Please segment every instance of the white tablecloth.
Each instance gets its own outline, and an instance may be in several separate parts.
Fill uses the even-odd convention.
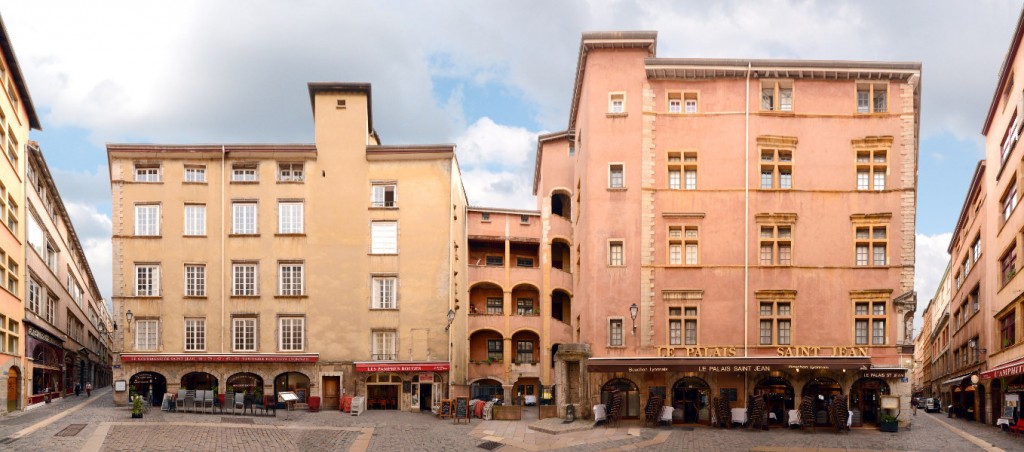
[[[606,411],[606,407],[604,404],[601,404],[593,406],[593,410],[595,418],[595,421],[602,421],[607,420]]]
[[[530,406],[536,405],[537,403],[537,397],[534,395],[528,395],[524,396],[524,404]]]
[[[667,405],[663,407],[660,419],[662,421],[672,423],[672,418],[673,412],[675,409],[671,406]]]
[[[778,420],[776,414],[774,412],[770,412],[769,415],[769,419],[771,419]]]
[[[999,426],[1004,425],[1009,426],[1010,424],[1011,419],[1007,418],[998,418],[997,420],[997,424],[995,425]]]
[[[852,411],[848,411],[847,425],[848,429],[852,424],[852,422],[853,412]]]
[[[800,414],[798,410],[788,410],[788,425],[800,425]]]
[[[748,421],[747,417],[746,408],[732,408],[731,410],[732,422],[744,424]]]

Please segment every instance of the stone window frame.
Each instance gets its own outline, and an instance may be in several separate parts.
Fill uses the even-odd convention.
[[[852,327],[851,333],[852,343],[858,346],[886,346],[891,344],[889,337],[892,326],[889,317],[895,314],[894,309],[891,289],[878,289],[876,290],[859,290],[850,292]],[[879,320],[883,322],[883,344],[875,344],[873,338],[874,323]],[[867,332],[866,341],[862,343],[857,342],[856,327],[859,321],[867,321]],[[875,314],[877,305],[883,305],[884,314]],[[858,313],[857,306],[866,306],[866,313]]]
[[[798,141],[797,137],[765,135],[757,137],[758,160],[757,165],[759,177],[756,179],[757,189],[762,190],[792,190],[794,185],[794,177],[795,158]],[[771,180],[768,187],[764,182],[764,176],[766,172],[771,172]],[[788,175],[788,186],[783,188],[783,173]]]
[[[755,297],[758,301],[758,346],[791,346],[794,342],[795,309],[796,305],[797,291],[791,290],[760,290],[755,292]],[[770,343],[761,343],[761,323],[766,321],[771,322],[770,333]],[[780,340],[781,324],[788,321],[789,340],[784,343]],[[769,315],[764,315],[760,309],[765,305],[770,305],[771,309]],[[783,305],[789,309],[789,315],[780,315],[780,309]]]

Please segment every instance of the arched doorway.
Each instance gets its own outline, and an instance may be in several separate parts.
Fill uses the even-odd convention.
[[[637,387],[631,380],[620,378],[611,380],[602,386],[601,393],[601,403],[605,405],[610,411],[613,394],[619,394],[622,398],[622,406],[619,417],[625,419],[638,419],[640,414],[640,395]]]
[[[287,372],[279,375],[275,378],[274,384],[275,400],[280,400],[277,393],[284,392],[294,392],[298,398],[298,403],[306,403],[306,399],[309,392],[309,387],[310,379],[305,375],[298,372]],[[283,409],[283,406],[278,407]]]
[[[399,410],[399,395],[402,385],[402,379],[399,375],[384,373],[376,373],[368,376],[366,380],[367,396],[366,397],[367,408],[373,410]]]
[[[818,425],[829,425],[827,411],[830,404],[835,396],[842,394],[842,389],[836,380],[828,377],[819,377],[813,379],[804,385],[802,392],[802,396],[811,396],[814,400],[815,422]]]
[[[965,379],[963,383],[955,388],[958,392],[955,395],[959,403],[959,409],[957,415],[972,421],[976,419],[975,404],[976,388],[970,383],[969,379]]]
[[[673,422],[686,424],[699,423],[710,423],[710,410],[709,399],[710,387],[703,379],[692,377],[678,379],[673,386],[672,392]]]
[[[501,383],[492,379],[484,379],[474,382],[470,385],[471,399],[477,399],[486,401],[490,401],[496,399],[501,399],[503,396],[503,388]]]
[[[134,393],[143,397],[143,399],[156,406],[162,402],[164,393],[166,392],[166,380],[164,376],[158,373],[145,371],[134,374],[129,380],[129,384]]]
[[[19,381],[21,374],[17,367],[12,367],[8,370],[7,399],[7,411],[10,413],[18,410],[18,403],[21,397],[20,390],[21,385]]]
[[[185,390],[213,390],[218,388],[218,381],[216,377],[211,374],[203,372],[194,372],[184,375],[181,379],[181,388]]]
[[[989,419],[991,425],[995,425],[999,417],[1004,415],[1003,398],[1001,392],[1001,385],[999,380],[994,380],[990,394],[991,400],[990,402],[993,410],[992,415]]]
[[[768,377],[761,380],[755,387],[754,394],[766,394],[768,403],[767,408],[769,412],[775,414],[774,422],[779,423],[785,422],[787,413],[791,410],[795,409],[795,392],[788,380],[782,377]],[[770,418],[769,422],[773,422]]]
[[[257,399],[262,399],[264,382],[261,376],[251,373],[236,373],[227,378],[226,383],[226,391],[236,393],[241,392],[250,395],[256,395]]]
[[[875,424],[879,422],[879,417],[881,414],[881,396],[890,394],[890,388],[886,382],[877,378],[861,378],[854,382],[851,389],[850,396],[850,409],[855,412],[859,410],[862,422]]]
[[[978,402],[978,407],[976,413],[977,418],[978,422],[984,424],[986,420],[986,407],[985,388],[983,384],[977,385],[976,398]]]

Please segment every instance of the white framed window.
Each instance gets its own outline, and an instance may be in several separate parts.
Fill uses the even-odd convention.
[[[293,262],[288,263],[279,263],[279,295],[284,296],[299,296],[304,295],[304,264]]]
[[[194,297],[202,297],[206,296],[205,265],[197,264],[187,264],[185,267],[185,296]]]
[[[625,93],[618,92],[620,93],[609,93],[609,108],[608,112],[612,114],[618,114],[625,113]]]
[[[205,351],[205,319],[190,318],[185,320],[185,340],[184,347],[185,351]]]
[[[682,113],[682,100],[678,99],[670,99],[668,103],[668,109],[669,113]]]
[[[161,181],[160,165],[147,165],[137,164],[135,167],[134,182],[151,183],[156,183]]]
[[[232,234],[256,234],[258,230],[257,228],[258,220],[258,211],[256,202],[234,202],[232,205],[233,218],[232,225]]]
[[[398,254],[397,232],[398,223],[393,221],[376,221],[371,223],[371,254]]]
[[[159,266],[150,264],[137,264],[135,267],[135,296],[144,297],[159,296],[160,282],[159,273]]]
[[[35,215],[30,213],[27,217],[26,235],[26,239],[28,243],[36,252],[39,256],[43,257],[45,253],[46,235]]]
[[[621,188],[625,188],[624,181],[624,164],[609,164],[609,180],[608,187],[614,189]]]
[[[206,236],[206,206],[202,204],[186,204],[184,207],[184,235],[189,236]]]
[[[278,340],[280,351],[302,351],[304,348],[304,317],[279,317],[279,336]]]
[[[669,319],[669,345],[682,345],[682,319]]]
[[[37,314],[41,314],[42,298],[42,286],[34,279],[30,278],[28,288],[28,309]]]
[[[238,263],[232,265],[232,296],[258,296],[258,279],[257,264],[253,263]]]
[[[160,236],[160,205],[155,204],[135,205],[135,236]]]
[[[232,343],[233,351],[257,351],[256,339],[257,319],[252,317],[246,317],[242,318],[232,318]]]
[[[696,190],[697,175],[697,171],[694,167],[694,169],[686,169],[684,173],[684,188],[687,190]]]
[[[397,360],[396,346],[397,338],[397,333],[394,331],[373,331],[371,336],[372,346],[372,361],[392,361]]]
[[[608,264],[610,266],[624,266],[624,244],[622,240],[609,241]]]
[[[301,162],[290,162],[286,163],[278,163],[278,171],[277,173],[278,181],[285,182],[300,182],[304,181],[304,164]]]
[[[682,243],[671,243],[669,246],[669,265],[682,265]]]
[[[372,277],[372,303],[371,307],[374,309],[397,309],[397,277]]]
[[[184,182],[189,183],[207,183],[206,166],[185,166],[184,171]]]
[[[158,350],[159,326],[159,320],[153,319],[135,320],[136,338],[136,350],[145,350],[149,351]]]
[[[609,346],[616,347],[624,345],[623,336],[623,319],[609,319]]]
[[[372,194],[371,207],[396,207],[396,192],[397,186],[394,184],[372,184]]]
[[[677,190],[681,188],[681,172],[679,168],[675,168],[668,171],[669,188]]]
[[[237,163],[232,165],[231,182],[258,182],[258,163]]]
[[[56,301],[55,297],[51,294],[46,298],[45,320],[51,324],[54,324],[55,320],[55,313]]]
[[[697,113],[697,98],[687,98],[684,102],[684,112],[690,114]]]
[[[278,232],[282,234],[300,234],[304,233],[304,203],[300,201],[283,201],[278,203],[279,223],[279,228]]]

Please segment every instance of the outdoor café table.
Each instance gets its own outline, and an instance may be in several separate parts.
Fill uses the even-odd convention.
[[[800,414],[798,410],[788,410],[788,425],[800,425]]]
[[[1003,431],[1007,431],[1010,425],[1010,423],[1011,419],[1002,417],[997,419],[997,424],[996,422],[997,427],[1000,427]]]
[[[747,417],[747,412],[746,408],[732,408],[731,410],[732,418],[732,422],[735,423],[746,424],[748,420]]]

